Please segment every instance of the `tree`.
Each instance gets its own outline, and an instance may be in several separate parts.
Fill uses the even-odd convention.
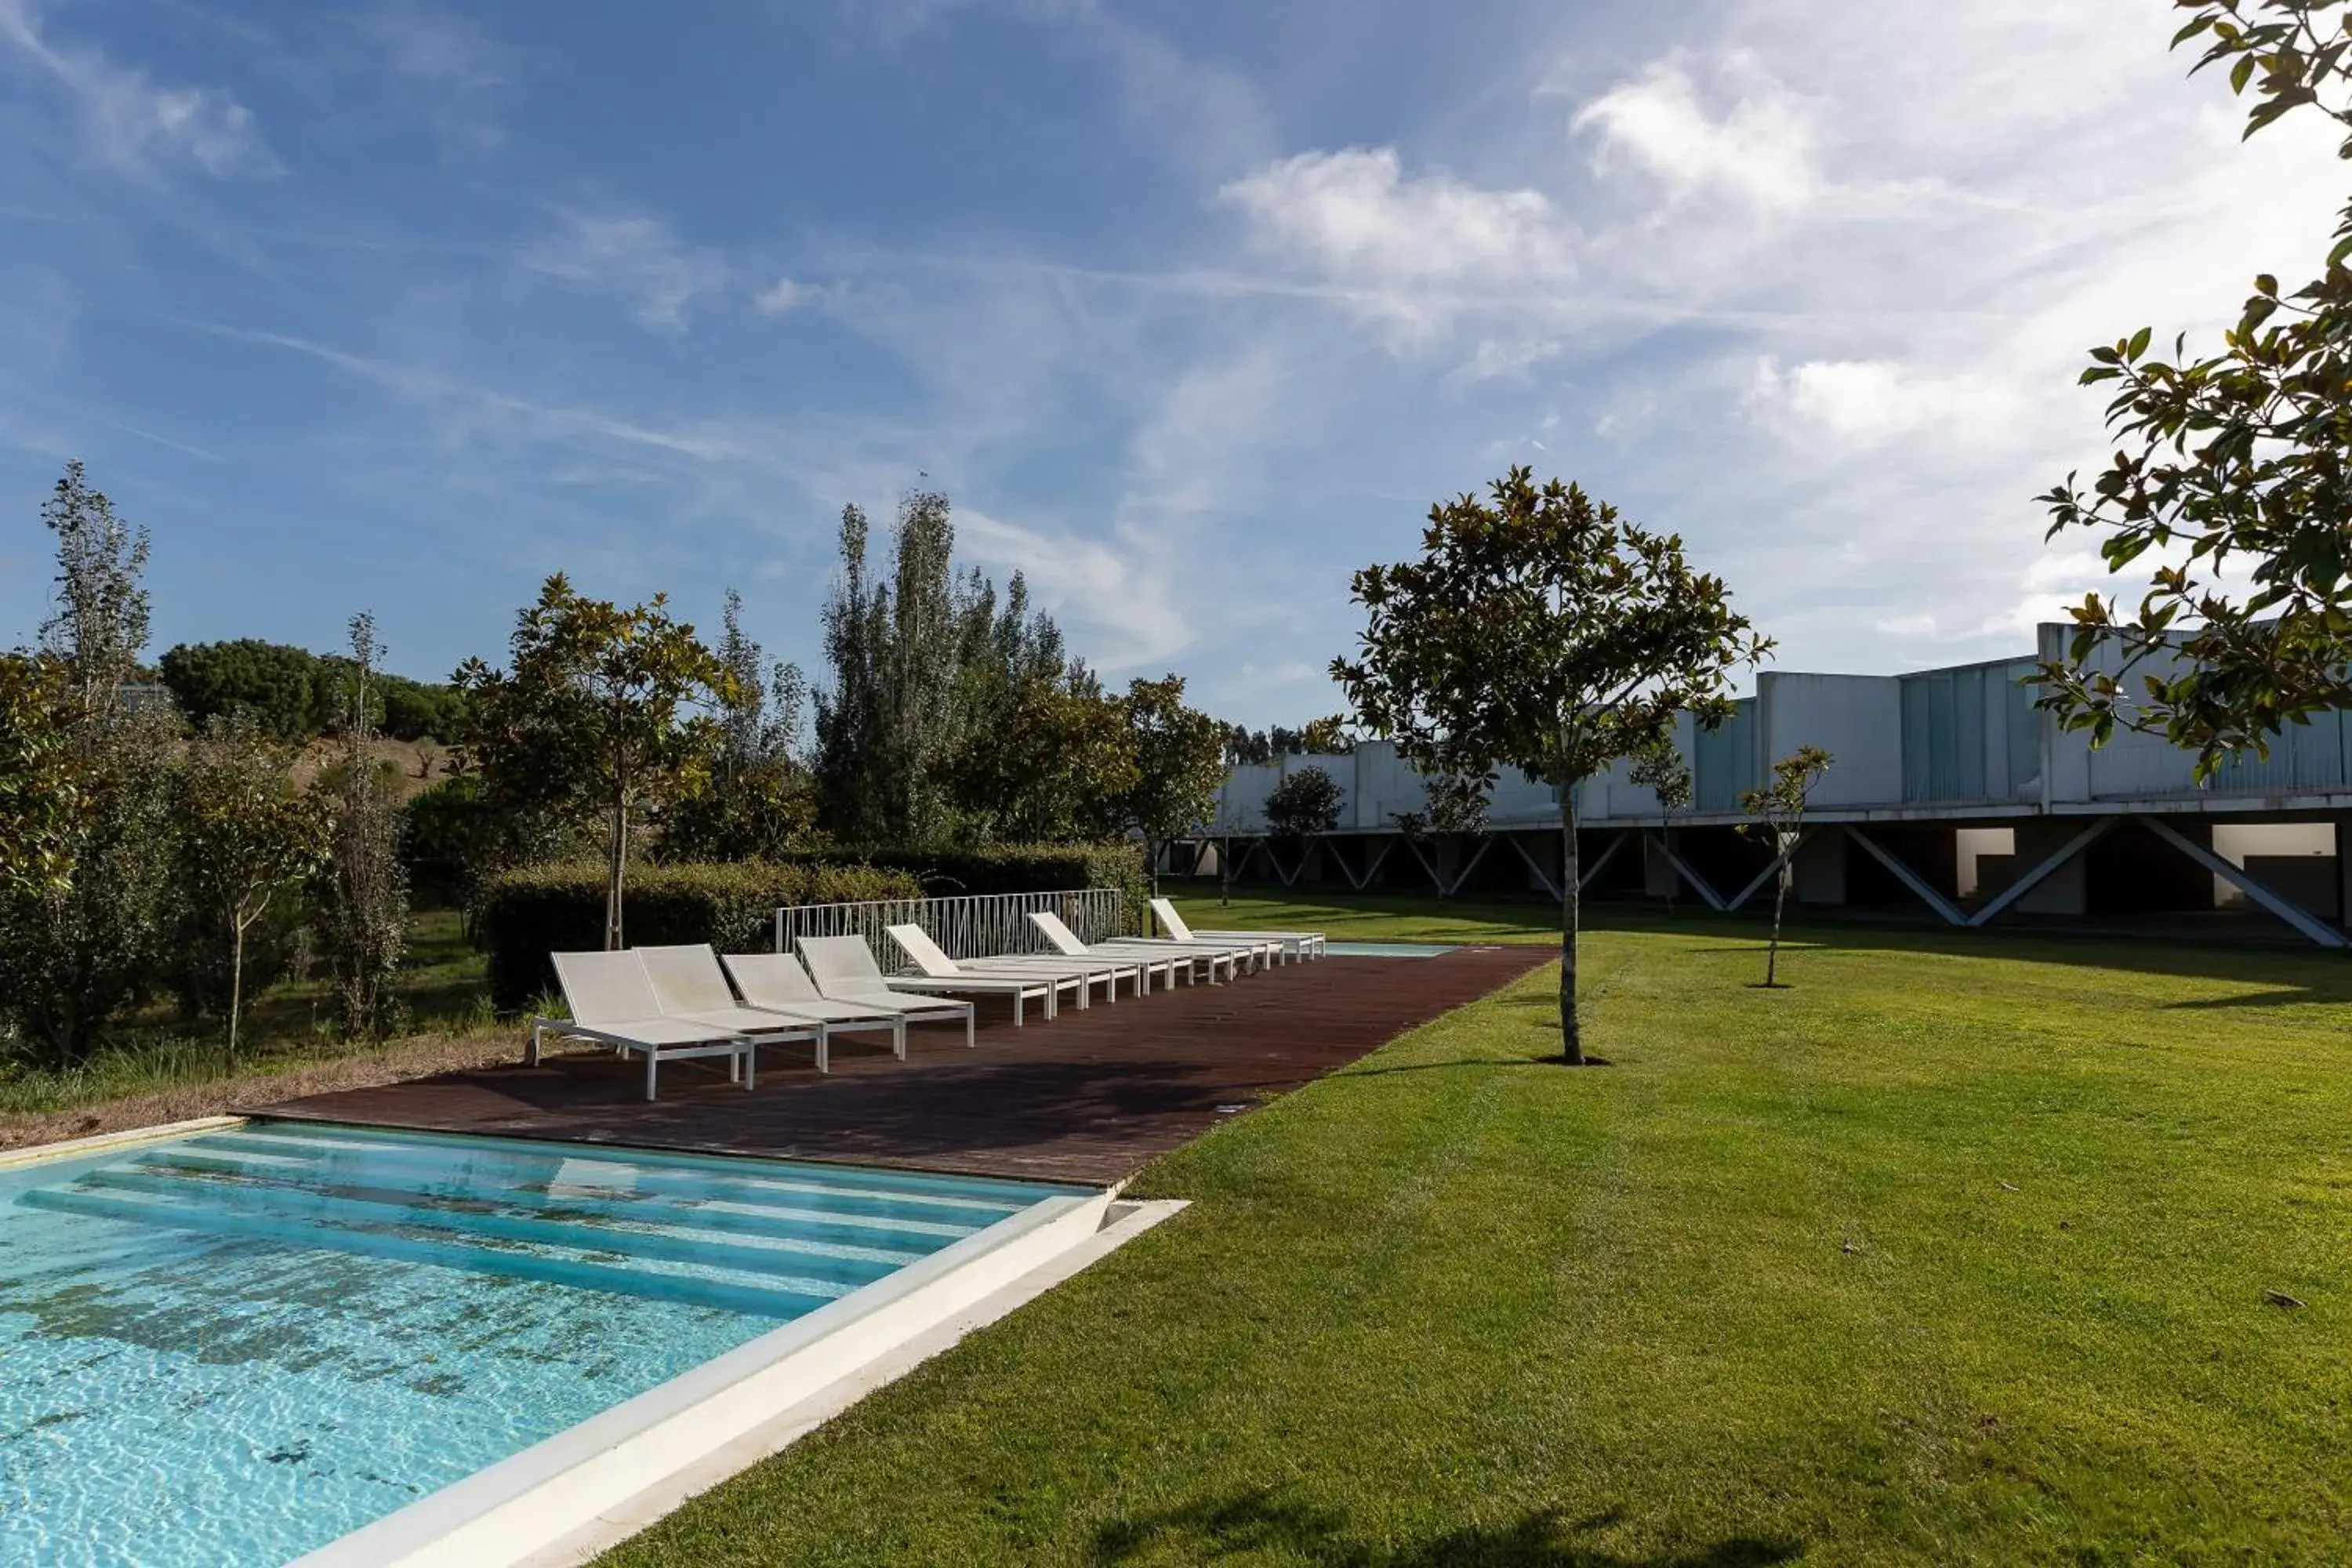
[[[150,982],[168,932],[173,857],[169,787],[178,726],[174,715],[121,700],[148,637],[149,599],[142,580],[150,548],[147,533],[130,530],[78,462],[69,464],[41,515],[57,540],[55,612],[43,625],[38,653],[15,656],[40,668],[18,682],[16,766],[37,766],[30,787],[68,791],[71,813],[48,814],[37,857],[44,874],[0,888],[0,1008],[36,1058],[52,1067],[71,1067],[93,1051],[114,1016]],[[27,700],[47,707],[47,719],[24,710]]]
[[[671,617],[665,595],[627,609],[580,595],[561,573],[547,579],[537,603],[521,612],[510,643],[510,670],[493,671],[476,659],[459,669],[457,682],[472,699],[474,716],[463,755],[483,774],[485,801],[544,824],[585,810],[602,817],[607,884],[605,946],[624,946],[623,900],[633,826],[650,805],[691,795],[707,779],[718,741],[718,723],[706,714],[681,714],[688,705],[728,702],[736,695],[735,677],[687,625]]]
[[[201,730],[221,717],[246,719],[265,734],[282,741],[301,741],[316,736],[334,722],[341,711],[341,682],[310,650],[253,638],[202,644],[181,644],[166,650],[157,663],[161,679],[190,722]]]
[[[1309,766],[1286,774],[1266,796],[1263,808],[1269,833],[1293,842],[1300,842],[1309,836],[1331,831],[1339,823],[1345,794],[1340,785],[1326,770]]]
[[[2168,355],[2150,353],[2150,327],[2092,351],[2083,384],[2116,384],[2106,422],[2124,446],[2085,496],[2074,475],[2044,495],[2052,538],[2078,527],[2105,531],[2100,553],[2114,574],[2153,554],[2158,563],[2136,608],[2093,593],[2070,613],[2077,627],[2066,658],[2042,667],[2043,705],[2103,745],[2118,727],[2158,734],[2195,752],[2200,783],[2237,751],[2263,752],[2284,726],[2352,703],[2352,206],[2346,207],[2320,278],[2291,292],[2263,274],[2218,355],[2192,358],[2183,334]],[[2347,129],[2343,155],[2352,154],[2352,17],[2345,0],[2175,0],[2190,16],[2173,45],[2206,44],[2191,73],[2228,62],[2232,93],[2254,92],[2247,137],[2298,108],[2312,107]],[[2243,567],[2252,590],[2234,598],[2219,580],[2232,566]],[[2121,675],[2094,668],[2095,654],[2109,644],[2121,649]]]
[[[941,842],[949,836],[949,809],[942,775],[961,738],[957,689],[969,616],[958,600],[950,500],[939,491],[912,490],[900,498],[886,579],[877,580],[867,563],[869,524],[860,508],[845,507],[841,526],[842,574],[823,611],[824,643],[834,682],[816,700],[820,818],[835,836],[852,843],[916,845]]]
[[[43,646],[64,660],[83,716],[110,714],[121,706],[121,688],[131,679],[149,637],[151,605],[142,579],[152,543],[146,530],[133,531],[115,514],[110,498],[89,485],[83,463],[71,459],[42,510],[43,522],[56,537],[58,569],[54,611],[41,629]]]
[[[0,656],[0,901],[58,895],[71,888],[73,838],[81,809],[81,792],[69,763],[68,732],[63,710],[69,679],[62,662],[45,654],[17,652]]]
[[[1689,808],[1694,800],[1694,783],[1690,768],[1671,735],[1633,758],[1628,776],[1633,784],[1650,789],[1659,803],[1662,816],[1661,841],[1671,847],[1671,827],[1674,816]],[[1670,868],[1666,900],[1669,917],[1675,912],[1675,894],[1681,881],[1679,871]]]
[[[217,720],[206,736],[194,743],[177,773],[174,793],[184,891],[199,930],[224,943],[227,960],[226,1056],[234,1062],[238,1046],[248,934],[279,899],[289,896],[331,854],[333,826],[322,801],[291,784],[292,752],[265,738],[249,721]]]
[[[800,751],[807,685],[798,666],[784,661],[767,667],[762,647],[741,628],[741,596],[731,588],[726,595],[718,658],[733,679],[719,702],[719,749],[706,786],[674,802],[664,818],[659,851],[665,861],[738,861],[780,858],[815,839],[816,787]]]
[[[408,878],[400,853],[403,814],[384,768],[374,756],[375,668],[384,651],[375,636],[373,616],[363,612],[350,621],[351,657],[341,667],[346,675],[340,757],[330,784],[333,800],[330,853],[315,887],[345,1028],[352,1036],[383,1033],[390,1020],[388,987],[404,952],[408,907]]]
[[[959,815],[975,838],[1037,844],[1098,839],[1118,833],[1120,805],[1142,782],[1123,702],[1105,695],[1095,677],[1080,668],[1063,678],[1025,682],[1011,691],[988,725],[975,729],[953,766],[951,776]]]
[[[1779,862],[1771,936],[1769,948],[1765,988],[1777,988],[1777,955],[1786,900],[1794,879],[1794,848],[1801,831],[1811,790],[1834,762],[1831,752],[1810,744],[1773,763],[1771,782],[1763,789],[1743,792],[1740,797],[1741,809],[1759,820],[1742,826],[1742,830],[1764,837]]]
[[[1583,1062],[1576,998],[1579,909],[1576,789],[1614,761],[1654,747],[1685,710],[1706,718],[1728,712],[1730,672],[1763,658],[1770,647],[1733,608],[1722,580],[1690,570],[1678,536],[1653,534],[1622,520],[1615,509],[1555,479],[1539,488],[1522,466],[1492,484],[1487,502],[1467,494],[1432,508],[1420,560],[1358,571],[1352,591],[1369,618],[1357,659],[1335,658],[1331,672],[1349,693],[1360,725],[1395,740],[1404,759],[1424,771],[1484,778],[1510,764],[1560,791],[1564,843],[1560,1016],[1564,1060]]]
[[[1297,750],[1305,755],[1349,754],[1355,749],[1355,739],[1348,732],[1346,714],[1336,714],[1310,721],[1299,733]]]
[[[1183,704],[1184,679],[1172,673],[1159,681],[1134,679],[1121,701],[1135,772],[1135,784],[1111,805],[1111,821],[1141,839],[1146,876],[1156,898],[1160,855],[1169,840],[1194,831],[1213,816],[1218,793],[1230,774],[1225,757],[1226,734],[1216,721]]]

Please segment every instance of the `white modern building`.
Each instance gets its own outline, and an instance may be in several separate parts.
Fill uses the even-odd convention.
[[[1980,926],[2009,914],[2087,921],[2242,910],[2268,915],[2318,944],[2345,948],[2352,892],[2352,713],[2328,713],[2275,741],[2267,762],[2247,753],[2201,788],[2192,781],[2193,756],[2157,738],[2124,733],[2100,750],[2035,707],[2032,657],[1887,677],[1764,671],[1728,722],[1709,732],[1685,721],[1680,745],[1695,779],[1693,808],[1666,820],[1654,795],[1615,770],[1581,785],[1577,803],[1583,885],[1592,897],[1691,897],[1717,909],[1741,909],[1769,889],[1779,865],[1770,845],[1740,832],[1739,796],[1767,777],[1772,760],[1812,744],[1833,753],[1793,853],[1795,897],[1814,906],[1922,907],[1954,925]],[[1559,893],[1561,812],[1555,791],[1513,772],[1497,781],[1486,829],[1475,834],[1405,833],[1397,818],[1426,811],[1424,783],[1385,742],[1366,742],[1350,754],[1296,757],[1235,771],[1223,792],[1213,832],[1180,853],[1175,868],[1210,870],[1229,863],[1236,877],[1427,890]],[[1302,843],[1269,839],[1262,805],[1283,775],[1311,765],[1329,773],[1345,795],[1339,825]],[[2040,627],[2040,658],[2063,658],[2072,628]]]

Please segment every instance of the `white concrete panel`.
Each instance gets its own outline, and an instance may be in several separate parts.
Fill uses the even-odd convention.
[[[1894,677],[1840,676],[1766,671],[1758,677],[1765,766],[1810,744],[1832,752],[1834,763],[1812,792],[1811,802],[1822,807],[1899,803],[1903,799],[1901,682]]]

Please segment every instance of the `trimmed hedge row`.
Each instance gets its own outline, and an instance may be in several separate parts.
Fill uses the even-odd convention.
[[[630,866],[624,895],[624,929],[632,946],[707,942],[721,951],[764,951],[772,944],[772,910],[790,904],[916,897],[923,890],[916,878],[904,871],[859,863],[811,862]],[[476,912],[476,944],[488,954],[488,983],[493,1004],[501,1013],[518,1013],[557,987],[549,954],[602,948],[606,892],[604,866],[591,862],[534,866],[498,874],[484,886]]]
[[[866,865],[908,873],[919,879],[927,896],[1041,892],[1086,888],[1124,889],[1139,909],[1146,893],[1140,850],[1137,846],[1114,844],[1100,846],[1007,846],[973,849],[936,851],[875,849],[854,851],[814,851],[799,858],[804,863],[836,864],[848,856]]]

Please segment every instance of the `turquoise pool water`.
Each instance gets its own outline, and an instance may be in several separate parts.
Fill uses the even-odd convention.
[[[706,1158],[291,1123],[256,1123],[239,1130],[0,1173],[0,1563],[63,1568],[273,1568],[1055,1194],[1077,1189],[776,1162]]]
[[[1386,958],[1428,958],[1440,956],[1454,951],[1453,946],[1412,943],[1329,942],[1325,950],[1328,956],[1378,957]]]

